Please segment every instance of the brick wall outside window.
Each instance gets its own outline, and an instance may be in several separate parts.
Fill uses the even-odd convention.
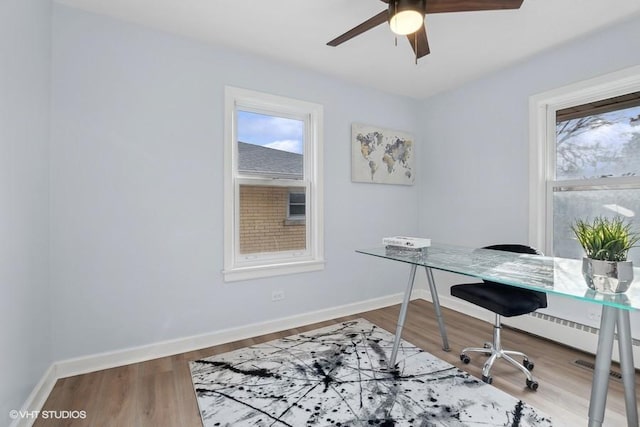
[[[255,186],[241,185],[240,190],[240,220],[239,224],[240,240],[240,253],[244,254],[264,252],[269,252],[305,249],[306,245],[306,230],[304,221],[287,221],[287,214],[289,189],[285,187]]]

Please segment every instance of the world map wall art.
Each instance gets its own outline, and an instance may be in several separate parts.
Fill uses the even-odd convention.
[[[414,157],[414,137],[404,132],[356,123],[352,123],[352,181],[357,182],[390,184],[413,185],[415,180]]]

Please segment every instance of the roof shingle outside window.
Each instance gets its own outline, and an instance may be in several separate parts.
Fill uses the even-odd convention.
[[[284,151],[238,141],[238,171],[243,174],[266,176],[275,178],[292,179],[303,179],[303,155],[301,154]]]

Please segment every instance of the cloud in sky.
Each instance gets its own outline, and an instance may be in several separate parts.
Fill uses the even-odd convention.
[[[304,121],[244,111],[238,111],[238,121],[237,126],[238,140],[244,142],[297,153],[302,153],[303,145]]]
[[[270,143],[264,144],[264,146],[275,149],[285,151],[296,153],[303,153],[302,140],[281,140],[279,141],[274,141]]]

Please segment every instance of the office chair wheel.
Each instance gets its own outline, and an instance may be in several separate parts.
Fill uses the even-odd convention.
[[[532,371],[534,368],[535,364],[527,359],[524,359],[523,361],[523,365],[528,371]]]
[[[460,354],[460,360],[465,364],[469,364],[470,362],[470,357],[465,354]]]
[[[482,379],[482,381],[488,384],[492,384],[493,379],[492,376],[484,376],[483,374]],[[527,383],[529,382],[527,379]],[[536,385],[537,387],[537,382]]]
[[[526,383],[527,386],[530,390],[535,391],[537,390],[539,385],[537,381],[533,380],[534,381],[530,380],[529,381],[527,378]]]

